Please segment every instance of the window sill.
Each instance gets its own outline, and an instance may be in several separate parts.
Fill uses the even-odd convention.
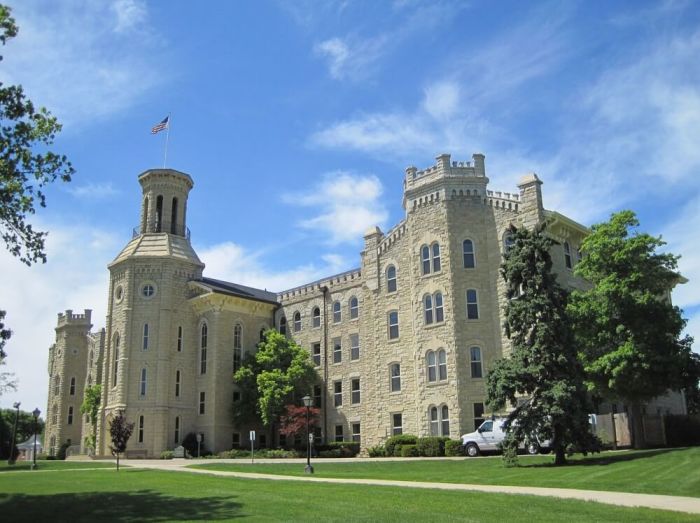
[[[438,387],[442,386],[447,385],[449,381],[448,379],[443,379],[445,380],[441,380],[433,382],[426,382],[426,387]]]
[[[400,337],[396,337],[398,338],[392,338],[388,339],[388,343],[397,343],[401,341]]]
[[[433,276],[437,276],[442,274],[442,273],[441,269],[440,271],[435,271],[425,274],[421,274],[421,278],[425,278],[427,279]]]
[[[431,329],[443,326],[445,325],[445,321],[444,320],[439,322],[434,322],[430,324],[424,324],[424,329]]]

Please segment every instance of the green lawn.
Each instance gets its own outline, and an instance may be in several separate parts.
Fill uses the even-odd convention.
[[[102,461],[73,461],[51,460],[39,460],[37,463],[38,470],[56,470],[102,468],[115,468],[114,463]],[[27,471],[31,470],[31,462],[19,461],[12,465],[8,465],[7,461],[0,461],[0,473],[16,471]]]
[[[700,497],[700,447],[684,449],[668,449],[641,451],[606,452],[585,458],[581,456],[570,459],[570,464],[562,467],[554,467],[552,456],[520,456],[519,467],[505,469],[500,458],[465,458],[461,461],[445,460],[389,462],[380,459],[370,462],[342,463],[330,463],[318,460],[313,463],[316,476],[342,478],[370,478],[415,481],[573,488]],[[286,463],[256,464],[242,462],[233,464],[206,464],[199,467],[222,470],[290,475],[303,475],[303,465]]]
[[[252,480],[198,475],[190,473],[132,469],[124,469],[118,473],[114,470],[94,471],[23,472],[14,474],[0,474],[0,513],[5,521],[68,521],[72,523],[83,521],[159,522],[164,521],[220,521],[243,517],[260,521],[499,521],[614,521],[697,521],[697,516],[656,510],[623,508],[581,501],[523,496],[386,487]]]

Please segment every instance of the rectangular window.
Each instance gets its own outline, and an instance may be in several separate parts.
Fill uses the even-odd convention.
[[[174,444],[179,444],[180,440],[180,417],[176,415],[175,420],[174,440]]]
[[[433,272],[439,272],[441,269],[440,248],[439,244],[435,243],[432,247],[433,260]]]
[[[355,442],[359,443],[361,439],[361,424],[359,423],[353,423],[352,426],[352,441]]]
[[[183,340],[183,335],[182,326],[178,326],[177,337],[177,352],[182,352]]]
[[[478,347],[471,347],[470,350],[471,372],[471,378],[483,378],[482,372],[481,349]]]
[[[391,365],[391,392],[399,392],[401,389],[401,375],[400,364],[396,363]]]
[[[474,430],[477,430],[484,421],[484,403],[473,403],[474,419]]]
[[[232,399],[235,404],[241,400],[241,395],[240,391],[235,391],[234,390]]]
[[[340,302],[335,302],[333,305],[333,323],[340,323],[341,321],[341,306]]]
[[[68,413],[67,422],[68,425],[72,425],[73,421],[74,411],[72,406],[71,405],[68,409]]]
[[[399,324],[398,311],[391,311],[388,315],[388,329],[389,339],[399,339]]]
[[[361,400],[360,393],[360,378],[353,378],[351,381],[351,404],[359,404]]]
[[[360,357],[360,343],[359,334],[350,334],[351,356],[351,360],[358,360]]]
[[[467,303],[467,318],[475,320],[479,318],[478,306],[477,295],[477,291],[474,289],[469,289],[466,291]]]
[[[201,391],[199,397],[199,414],[201,415],[205,414],[205,400],[206,396],[204,391]]]
[[[140,396],[143,397],[146,395],[147,379],[147,369],[143,368],[141,371],[140,386]]]
[[[334,382],[334,407],[338,407],[342,406],[343,401],[342,394],[342,381],[338,381]]]
[[[438,352],[438,368],[439,380],[446,380],[447,378],[446,352],[443,349]]]
[[[75,390],[76,378],[74,377],[72,377],[70,382],[69,395],[74,396],[75,394]]]
[[[322,389],[320,385],[315,385],[313,391],[314,407],[321,408],[322,404]]]
[[[148,323],[145,323],[143,327],[143,335],[142,350],[148,350],[149,346],[149,327]]]
[[[238,371],[239,370],[241,366],[242,356],[242,349],[234,346],[233,351],[233,371],[234,373]]]
[[[200,374],[206,374],[207,368],[207,349],[206,347],[202,347],[200,351]]]
[[[338,442],[342,442],[344,437],[343,434],[343,425],[336,425],[335,428],[335,441]]]
[[[333,363],[341,363],[342,361],[342,352],[341,339],[339,338],[334,338],[333,341]]]
[[[313,362],[315,366],[320,366],[321,364],[321,344],[319,343],[315,343],[314,342],[312,351],[313,353]]]
[[[240,435],[240,433],[236,432],[232,433],[232,448],[236,448],[240,447],[241,440]]]
[[[181,373],[178,369],[176,372],[175,383],[175,397],[180,397],[181,387]]]
[[[402,434],[402,414],[400,413],[395,413],[393,414],[392,415],[392,435],[398,435]]]
[[[144,440],[144,417],[142,414],[140,417],[139,415],[138,430],[138,442],[143,444]]]

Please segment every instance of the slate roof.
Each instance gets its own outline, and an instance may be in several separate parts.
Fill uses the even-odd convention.
[[[231,295],[276,304],[278,304],[276,293],[221,280],[203,277],[201,280],[192,280],[202,286],[209,288],[213,292]]]

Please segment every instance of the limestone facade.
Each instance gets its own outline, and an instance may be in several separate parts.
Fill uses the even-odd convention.
[[[258,445],[277,445],[280,439],[259,426],[236,427],[231,418],[238,396],[231,376],[245,353],[255,351],[262,331],[273,326],[308,350],[318,370],[319,384],[311,393],[321,408],[322,426],[319,440],[359,440],[364,448],[382,443],[392,433],[457,437],[478,425],[485,415],[485,376],[492,362],[510,350],[502,328],[505,289],[499,271],[509,225],[532,227],[546,219],[550,232],[559,242],[551,251],[560,281],[571,288],[585,285],[572,275],[586,227],[543,207],[541,182],[535,173],[524,176],[515,194],[488,190],[484,156],[476,153],[469,162],[455,162],[445,153],[425,171],[410,167],[405,172],[403,202],[406,217],[386,233],[375,227],[365,233],[359,268],[276,294],[202,276],[204,266],[191,247],[186,221],[187,196],[194,183],[188,175],[171,169],[149,170],[139,176],[142,192],[141,221],[132,239],[110,265],[109,309],[104,333],[90,334],[90,313],[58,315],[57,340],[49,355],[50,390],[47,423],[47,441],[52,448],[68,439],[75,443],[90,432],[77,410],[88,378],[102,384],[102,406],[98,429],[98,454],[109,454],[108,421],[119,410],[136,424],[129,451],[151,457],[179,445],[188,432],[202,433],[207,450],[219,451],[249,445],[248,432],[254,429],[259,432]],[[76,377],[75,397],[66,393],[65,380]],[[68,407],[73,406],[73,424],[67,424]]]

